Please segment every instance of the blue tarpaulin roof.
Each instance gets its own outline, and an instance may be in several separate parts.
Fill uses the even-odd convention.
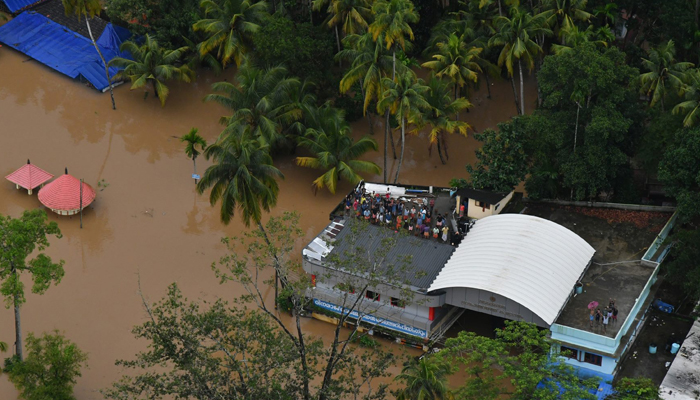
[[[0,27],[0,42],[5,44],[62,73],[72,78],[82,77],[99,90],[107,88],[109,83],[105,74],[103,64],[90,40],[47,18],[42,15],[30,11],[24,12]],[[101,36],[96,41],[107,63],[116,56],[126,56],[119,53],[119,45],[131,35],[128,30],[108,24]],[[120,70],[111,66],[109,70],[111,78]]]
[[[2,0],[3,2],[7,7],[10,12],[14,13],[31,5],[37,3],[42,0]]]

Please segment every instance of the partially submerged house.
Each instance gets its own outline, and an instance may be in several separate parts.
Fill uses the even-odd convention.
[[[635,238],[635,243],[627,243],[626,232],[616,232],[606,220],[595,220],[604,225],[585,226],[586,219],[571,219],[571,213],[557,209],[548,215],[508,214],[492,215],[468,222],[468,229],[463,229],[465,218],[458,218],[457,197],[447,188],[405,186],[393,187],[371,183],[372,195],[434,207],[433,215],[448,213],[447,224],[452,229],[459,229],[460,240],[423,239],[380,226],[370,225],[365,232],[349,241],[357,221],[352,210],[346,213],[342,205],[331,214],[332,221],[302,252],[304,270],[311,276],[316,288],[309,293],[315,306],[332,313],[344,314],[350,311],[344,306],[358,299],[371,306],[350,314],[356,323],[373,326],[397,337],[414,337],[414,343],[430,344],[440,338],[466,309],[501,318],[531,322],[551,332],[553,355],[564,351],[569,357],[565,361],[578,369],[581,376],[599,376],[606,380],[613,379],[621,360],[643,326],[656,284],[659,267],[668,249],[663,243],[675,220],[671,217],[656,238],[650,232]],[[404,285],[380,284],[360,292],[342,285],[344,271],[340,271],[328,261],[344,255],[351,246],[372,253],[388,235],[394,235],[395,247],[385,256],[390,260],[402,256],[410,256]],[[604,305],[615,297],[620,319],[603,333],[600,325],[590,330],[588,303],[597,301]],[[410,305],[400,298],[401,290],[410,290],[414,297]],[[498,204],[510,196],[498,194],[490,205]],[[633,260],[629,258],[640,253],[649,246],[642,259]],[[353,275],[354,282],[361,282],[364,276],[356,271]],[[477,197],[463,192],[464,198]],[[329,268],[337,269],[330,275]]]
[[[77,17],[72,19],[66,17],[60,0],[52,0],[38,6],[36,11],[24,11],[0,27],[0,42],[71,78],[86,82],[96,89],[104,92],[109,86],[103,63],[89,38],[54,20],[57,19],[67,24],[69,20],[78,23]],[[96,42],[107,63],[116,56],[129,56],[120,52],[119,46],[132,35],[128,30],[96,18],[100,23],[95,24]],[[120,69],[109,67],[109,77],[114,77]],[[84,18],[82,25],[74,28],[83,31]]]
[[[461,210],[464,205],[464,215],[470,218],[477,219],[483,218],[492,215],[496,215],[500,214],[508,203],[512,198],[514,191],[506,192],[495,192],[484,190],[465,188],[457,190],[453,195],[456,199],[457,210]]]

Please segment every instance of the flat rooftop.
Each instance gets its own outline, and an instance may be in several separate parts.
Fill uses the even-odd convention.
[[[361,223],[353,218],[344,222],[345,226],[336,236],[330,255],[337,254],[352,253],[358,248],[365,250],[370,254],[381,254],[380,247],[386,243],[385,238],[396,239],[391,241],[392,247],[385,256],[399,268],[403,268],[406,275],[400,279],[418,289],[427,289],[455,250],[453,246],[432,239],[428,240],[403,233],[399,233],[385,227],[364,223],[357,234],[353,234],[352,224]],[[401,265],[405,260],[405,265]]]
[[[615,304],[618,309],[617,323],[609,323],[605,334],[595,323],[591,332],[610,337],[615,337],[655,269],[641,264],[641,258],[671,216],[671,213],[632,211],[614,209],[592,208],[535,204],[528,204],[524,213],[541,217],[557,223],[571,230],[580,236],[596,249],[592,262],[582,279],[584,293],[572,297],[560,314],[556,323],[578,329],[591,331],[589,319],[590,312],[587,306],[592,301],[598,302],[601,311],[608,305],[611,298],[615,300]]]
[[[678,353],[662,383],[660,389],[661,398],[667,400],[692,400],[697,399],[700,391],[700,321],[695,321],[689,332],[686,336]]]

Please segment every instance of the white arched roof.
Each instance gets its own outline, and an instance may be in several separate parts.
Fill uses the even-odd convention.
[[[566,302],[577,281],[585,270],[595,251],[589,244],[575,233],[560,225],[538,217],[519,214],[503,214],[486,217],[477,221],[432,283],[429,290],[463,287],[485,290],[507,297],[527,308],[551,325]]]

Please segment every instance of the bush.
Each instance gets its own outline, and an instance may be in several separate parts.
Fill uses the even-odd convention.
[[[4,371],[20,393],[20,397],[27,400],[74,400],[73,389],[76,382],[76,378],[81,376],[80,370],[87,360],[87,354],[78,349],[76,345],[63,337],[59,332],[55,330],[54,334],[45,334],[37,338],[30,332],[27,338],[27,356],[23,362],[16,356],[6,359]]]
[[[314,26],[309,23],[297,23],[285,17],[277,15],[271,15],[259,24],[261,28],[253,35],[254,53],[257,62],[264,66],[273,66],[284,65],[292,76],[296,76],[302,79],[312,79],[320,89],[332,85],[335,94],[339,87],[332,83],[333,79],[332,71],[333,65],[334,48],[332,35],[321,27]]]

